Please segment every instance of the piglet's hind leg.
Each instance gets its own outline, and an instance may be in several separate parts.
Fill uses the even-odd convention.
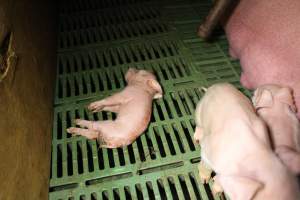
[[[125,127],[120,123],[117,122],[117,121],[107,120],[106,121],[102,121],[95,123],[94,129],[98,131],[99,131],[99,136],[98,140],[102,147],[110,148],[114,148],[123,146],[129,143],[130,141],[131,135],[128,135],[126,128],[126,125]]]

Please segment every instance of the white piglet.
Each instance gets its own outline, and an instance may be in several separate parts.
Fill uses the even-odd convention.
[[[155,76],[151,72],[144,70],[138,70],[130,67],[125,76],[127,84],[126,88],[120,92],[114,94],[102,100],[91,103],[87,108],[93,112],[109,111],[118,113],[116,120],[94,121],[90,121],[79,119],[75,120],[75,124],[85,128],[71,127],[67,129],[68,133],[85,136],[89,139],[97,139],[102,143],[102,147],[111,148],[115,148],[125,146],[130,144],[146,130],[150,121],[152,110],[152,101],[157,98],[161,98],[163,94],[162,89]]]
[[[204,96],[200,101],[197,106],[195,115],[196,119],[196,127],[194,140],[200,143],[201,147],[201,161],[199,165],[199,172],[200,178],[203,183],[208,182],[211,176],[212,170],[217,174],[214,178],[213,193],[219,193],[223,191],[233,200],[247,200],[251,199],[262,200],[270,199],[275,200],[281,200],[286,199],[293,200],[300,199],[299,190],[297,180],[286,168],[273,152],[271,147],[269,135],[264,122],[256,115],[255,110],[250,100],[233,86],[227,83],[219,83],[208,88]]]
[[[259,116],[264,120],[267,125],[269,129],[273,145],[275,151],[286,166],[295,174],[300,174],[300,124],[298,119],[296,115],[296,106],[294,102],[292,90],[288,87],[284,87],[277,85],[271,84],[261,86],[255,90],[252,100],[255,107]]]

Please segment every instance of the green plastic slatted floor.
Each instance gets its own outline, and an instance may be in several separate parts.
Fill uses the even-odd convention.
[[[83,0],[82,0],[63,0],[60,5],[57,73],[52,145],[51,176],[49,194],[51,200],[163,199],[213,199],[209,185],[202,185],[199,180],[197,166],[200,160],[200,148],[193,144],[192,138],[195,125],[193,118],[195,106],[203,94],[198,88],[222,81],[231,82],[247,94],[239,84],[239,76],[240,70],[239,63],[228,56],[228,46],[225,36],[221,34],[215,42],[207,43],[197,37],[196,32],[197,27],[210,8],[210,3],[200,3],[196,1]],[[98,149],[97,141],[91,141],[81,137],[73,137],[66,133],[66,128],[73,125],[73,119],[78,118],[93,120],[115,119],[116,115],[109,112],[91,113],[86,110],[86,105],[90,102],[103,98],[125,87],[124,74],[129,67],[152,69],[155,73],[164,90],[164,98],[154,101],[153,112],[149,127],[137,141],[127,147],[115,149]]]

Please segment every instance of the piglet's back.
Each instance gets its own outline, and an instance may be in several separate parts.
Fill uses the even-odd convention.
[[[259,119],[250,100],[231,84],[227,83],[220,83],[214,85],[209,88],[200,102],[197,107],[196,114],[196,119],[197,125],[200,125],[203,129],[204,134],[208,135],[207,141],[204,140],[203,145],[207,145],[206,149],[211,158],[217,156],[213,160],[224,162],[218,159],[218,149],[221,155],[225,148],[228,155],[236,155],[235,159],[244,157],[247,152],[247,147],[251,155],[252,148],[268,150],[270,147],[269,137],[264,122]],[[225,156],[224,165],[225,167],[227,165],[229,157]],[[243,152],[238,150],[243,148]]]
[[[242,118],[256,117],[254,108],[250,100],[232,85],[228,83],[217,83],[207,89],[205,96],[201,100],[199,104],[197,104],[201,107],[196,109],[202,109],[201,114],[207,116],[201,116],[202,120],[209,119],[211,123],[215,124],[219,122],[224,122],[224,120],[229,119],[231,120],[235,118],[244,119]],[[210,124],[210,122],[203,122],[205,125],[206,123]]]

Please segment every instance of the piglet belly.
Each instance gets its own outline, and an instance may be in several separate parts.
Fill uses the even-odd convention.
[[[143,133],[148,126],[149,123],[151,118],[152,105],[151,104],[142,106],[138,106],[138,104],[137,103],[134,107],[134,104],[130,104],[132,105],[125,106],[121,109],[118,117],[118,121],[122,124],[122,128],[128,133],[128,136],[132,137],[136,137]]]

